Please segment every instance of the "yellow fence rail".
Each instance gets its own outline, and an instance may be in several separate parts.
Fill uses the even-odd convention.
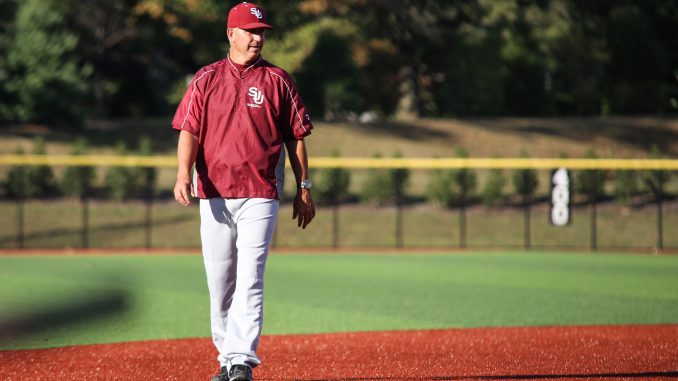
[[[313,168],[334,168],[357,169],[384,168],[433,169],[471,168],[478,169],[550,169],[563,167],[571,169],[654,170],[678,170],[678,159],[610,159],[520,158],[347,158],[311,157],[308,164]],[[74,166],[113,166],[136,167],[177,167],[177,159],[173,156],[125,156],[103,155],[7,155],[0,155],[0,166],[27,165]]]

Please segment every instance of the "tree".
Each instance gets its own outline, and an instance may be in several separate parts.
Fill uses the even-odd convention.
[[[22,121],[46,121],[77,122],[84,116],[84,98],[86,91],[86,79],[91,71],[88,65],[81,65],[74,53],[79,38],[76,34],[68,30],[65,23],[67,9],[63,3],[52,0],[27,0],[19,4],[10,39],[7,45],[7,78],[3,83],[4,92],[13,102],[0,107],[0,112],[4,118]]]
[[[10,1],[0,1],[0,119],[7,119],[11,117],[11,104],[15,103],[14,96],[8,90],[5,85],[11,74],[9,70],[8,56],[8,52],[11,42],[11,34],[13,30],[17,5],[16,0]]]

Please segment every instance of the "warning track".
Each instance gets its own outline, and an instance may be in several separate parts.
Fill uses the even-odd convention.
[[[255,371],[255,380],[264,380],[661,380],[678,379],[678,325],[637,325],[633,326],[586,326],[495,328],[345,333],[301,335],[262,336],[259,353],[263,363]],[[0,379],[5,380],[209,380],[216,370],[216,352],[209,338],[165,340],[77,346],[49,349],[9,351],[0,351]]]

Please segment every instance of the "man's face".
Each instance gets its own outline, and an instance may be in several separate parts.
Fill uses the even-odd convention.
[[[263,28],[245,30],[238,28],[230,28],[227,31],[232,53],[234,53],[238,56],[237,58],[245,63],[249,63],[258,57],[261,53],[264,43],[264,35],[265,29]]]

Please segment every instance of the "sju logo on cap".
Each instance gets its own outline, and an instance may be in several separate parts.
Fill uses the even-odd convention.
[[[252,14],[257,17],[257,19],[261,20],[263,17],[263,15],[261,11],[257,8],[251,8],[250,10],[251,14]]]

